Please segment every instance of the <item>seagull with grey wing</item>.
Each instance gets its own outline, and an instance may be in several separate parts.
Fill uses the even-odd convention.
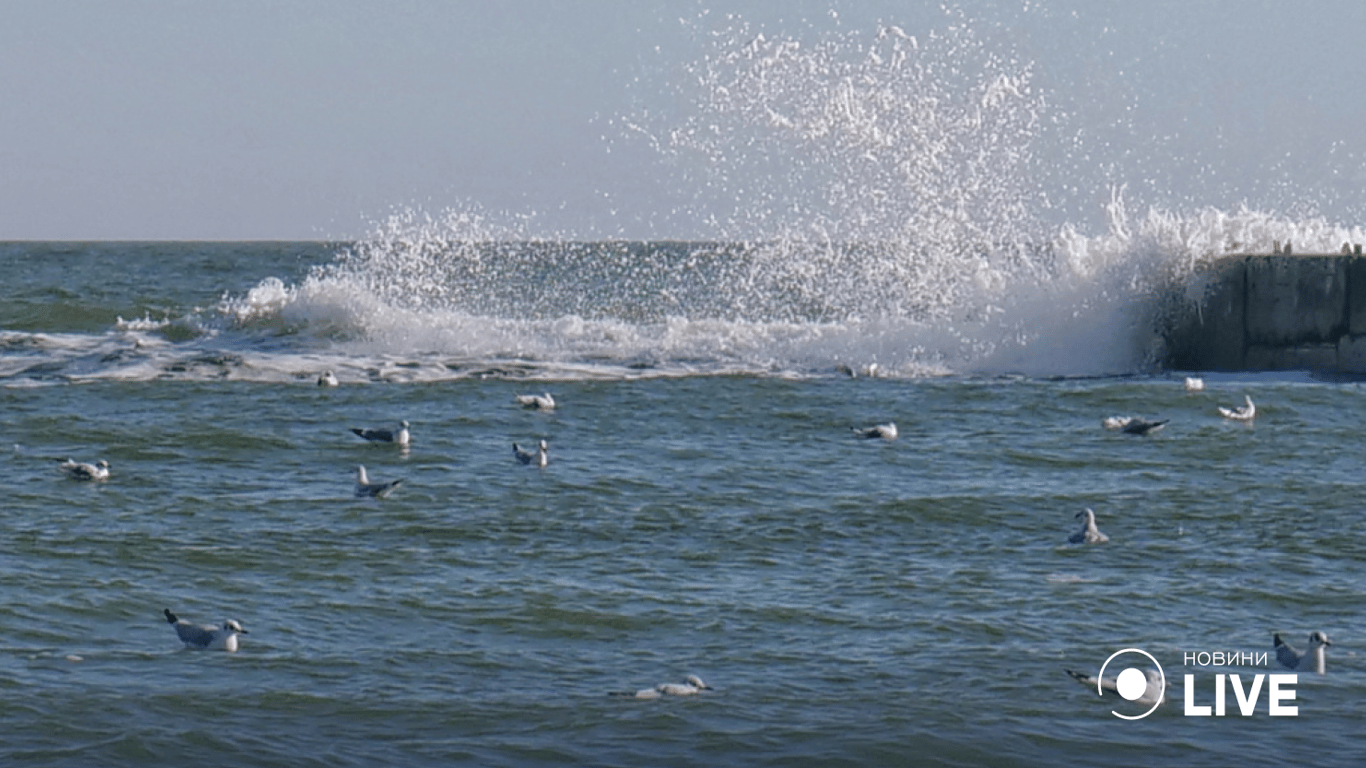
[[[1154,669],[1149,668],[1143,671],[1146,685],[1141,695],[1137,698],[1130,700],[1143,704],[1157,704],[1165,701],[1166,688],[1171,686],[1169,682],[1163,687],[1163,677]],[[1068,675],[1089,688],[1094,689],[1098,686],[1103,697],[1111,694],[1119,696],[1118,677],[1104,678],[1097,683],[1097,677],[1065,669]]]
[[[895,440],[898,436],[898,429],[894,422],[886,422],[888,423],[875,425],[867,427],[851,427],[851,429],[856,436],[865,439],[872,439]]]
[[[689,674],[682,683],[661,683],[649,688],[643,689],[633,692],[613,692],[609,695],[618,696],[625,696],[640,699],[656,699],[666,696],[689,696],[696,695],[704,691],[713,690],[711,686],[707,685],[696,675]]]
[[[372,442],[394,443],[405,447],[409,445],[410,441],[409,422],[405,420],[400,422],[398,428],[394,430],[383,428],[351,428],[351,431],[362,438]]]
[[[540,410],[547,411],[556,409],[556,403],[553,397],[548,391],[540,395],[533,394],[517,395],[516,402],[524,408],[534,410]]]
[[[1169,420],[1150,421],[1135,417],[1130,419],[1120,428],[1122,432],[1129,434],[1146,435],[1161,429]]]
[[[387,482],[375,483],[370,482],[366,469],[363,465],[358,465],[355,471],[356,481],[354,494],[356,498],[385,498],[403,482],[402,478]]]
[[[69,478],[84,481],[103,481],[108,479],[110,475],[110,466],[107,460],[100,460],[93,464],[89,463],[80,463],[68,458],[59,467]]]
[[[1221,415],[1225,418],[1238,421],[1251,421],[1255,418],[1256,412],[1256,408],[1249,395],[1245,395],[1245,405],[1234,408],[1229,408],[1221,406],[1218,409]]]
[[[228,652],[236,652],[238,648],[237,636],[249,634],[236,619],[227,619],[221,626],[207,625],[195,625],[183,619],[180,619],[168,609],[164,609],[165,618],[175,629],[178,637],[187,648],[198,650],[222,650]]]
[[[518,461],[525,465],[530,465],[534,463],[537,466],[543,468],[548,465],[548,442],[542,438],[539,442],[537,450],[531,451],[521,448],[519,444],[515,442],[512,444],[513,454]]]
[[[1109,542],[1109,537],[1105,534],[1100,532],[1096,524],[1093,509],[1087,508],[1075,515],[1077,519],[1086,518],[1081,529],[1068,538],[1069,543],[1076,543],[1095,544]]]
[[[1277,632],[1273,634],[1273,642],[1278,662],[1289,669],[1303,671],[1312,671],[1321,675],[1326,673],[1326,661],[1325,648],[1332,644],[1323,631],[1314,631],[1309,635],[1308,650],[1302,654],[1292,646],[1282,640]]]

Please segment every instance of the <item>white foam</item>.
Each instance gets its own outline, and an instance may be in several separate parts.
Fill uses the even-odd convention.
[[[702,55],[667,83],[643,82],[641,87],[671,92],[681,110],[613,118],[625,141],[641,141],[658,153],[660,178],[679,187],[682,203],[660,214],[659,227],[704,221],[706,245],[685,252],[623,243],[584,244],[584,233],[544,233],[533,215],[494,214],[471,202],[438,211],[401,207],[373,222],[370,233],[293,285],[267,277],[241,297],[224,297],[218,309],[233,325],[278,324],[333,344],[358,367],[426,354],[445,357],[411,378],[461,376],[467,368],[515,363],[550,377],[751,373],[803,376],[876,362],[881,375],[913,377],[951,373],[1122,374],[1151,370],[1164,354],[1159,330],[1173,295],[1195,308],[1207,293],[1205,266],[1225,255],[1268,252],[1276,242],[1294,241],[1297,251],[1337,252],[1343,242],[1366,242],[1364,229],[1250,208],[1168,207],[1132,198],[1123,178],[1112,178],[1099,233],[1086,225],[1098,211],[1059,211],[1047,195],[1055,174],[1047,147],[1072,147],[1079,158],[1094,150],[1081,135],[1059,134],[1068,121],[1037,81],[1031,60],[967,18],[913,37],[892,27],[834,30],[809,39],[757,29],[734,14],[722,20],[702,14],[694,23]],[[524,291],[528,274],[536,276],[537,291]]]

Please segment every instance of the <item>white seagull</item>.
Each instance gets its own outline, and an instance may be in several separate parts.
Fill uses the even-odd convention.
[[[656,699],[666,696],[692,696],[707,690],[714,690],[706,684],[698,676],[689,674],[683,683],[664,683],[658,684],[651,688],[642,689],[635,692],[614,692],[610,695],[621,696],[626,696],[639,699]]]
[[[392,481],[381,483],[370,483],[365,466],[357,465],[356,472],[355,498],[385,498],[404,481],[402,478]]]
[[[108,479],[110,475],[108,460],[100,460],[94,464],[86,463],[80,463],[68,458],[58,467],[72,479],[86,481],[103,481]]]
[[[1185,377],[1184,382],[1184,386],[1186,390],[1192,392],[1203,391],[1205,387],[1205,383],[1203,379],[1199,377]]]
[[[1245,405],[1235,408],[1227,408],[1220,406],[1219,411],[1223,417],[1233,420],[1244,421],[1250,421],[1254,419],[1256,414],[1256,408],[1250,396],[1245,395]]]
[[[322,387],[339,387],[339,382],[331,369],[322,372],[317,381],[317,386]]]
[[[219,627],[208,625],[197,626],[177,617],[168,609],[163,609],[166,619],[175,629],[178,637],[187,648],[199,650],[222,650],[228,652],[236,652],[238,648],[237,634],[249,634],[235,619],[228,619]]]
[[[540,395],[533,394],[519,395],[515,397],[516,402],[526,409],[539,410],[554,410],[556,407],[556,403],[553,397],[548,391]]]
[[[546,440],[543,439],[539,441],[537,450],[535,452],[522,449],[515,441],[512,445],[514,457],[524,465],[530,465],[534,463],[539,467],[543,468],[547,466],[548,462],[548,445]]]
[[[1079,543],[1092,544],[1109,542],[1109,537],[1097,529],[1093,509],[1087,508],[1075,515],[1077,519],[1085,518],[1082,529],[1068,537],[1068,543]]]
[[[898,436],[898,430],[894,422],[889,422],[885,424],[881,424],[862,428],[856,427],[850,428],[859,438],[872,439],[895,440]]]
[[[1155,669],[1149,668],[1144,671],[1146,686],[1141,696],[1131,700],[1143,704],[1157,704],[1165,701],[1165,690],[1162,684],[1163,678]],[[1118,696],[1118,676],[1111,678],[1106,678],[1100,681],[1099,685],[1102,697],[1112,694]],[[1097,677],[1065,669],[1066,673],[1084,685],[1093,690],[1097,688]],[[1170,687],[1169,681],[1166,687]]]
[[[1273,635],[1273,642],[1277,659],[1282,665],[1292,670],[1311,671],[1321,675],[1325,673],[1326,658],[1324,649],[1332,644],[1323,631],[1315,631],[1310,634],[1308,651],[1303,655],[1281,639],[1278,632]]]
[[[409,423],[405,420],[400,422],[397,430],[378,428],[350,428],[353,433],[371,442],[377,442],[396,443],[401,446],[408,446],[410,441]]]

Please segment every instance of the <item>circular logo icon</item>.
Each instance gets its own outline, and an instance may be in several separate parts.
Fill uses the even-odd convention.
[[[1143,655],[1156,669],[1156,678],[1137,667],[1125,667],[1115,677],[1111,685],[1116,693],[1126,700],[1153,704],[1150,708],[1141,714],[1132,716],[1113,711],[1114,716],[1128,720],[1138,720],[1146,717],[1156,710],[1165,698],[1166,686],[1165,674],[1156,659],[1146,651],[1135,648],[1127,648],[1116,652],[1109,657],[1102,666],[1096,678],[1098,694],[1102,695],[1105,687],[1104,678],[1108,664],[1122,654],[1132,653]]]

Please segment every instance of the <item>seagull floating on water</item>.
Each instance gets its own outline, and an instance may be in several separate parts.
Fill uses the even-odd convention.
[[[317,381],[317,386],[322,387],[339,387],[339,382],[332,370],[325,370],[319,377]]]
[[[351,428],[352,432],[368,441],[375,442],[396,443],[401,446],[408,446],[410,441],[409,423],[405,420],[400,422],[397,430],[378,428]]]
[[[1314,631],[1309,636],[1309,644],[1308,651],[1302,654],[1280,638],[1279,633],[1273,634],[1273,643],[1276,653],[1277,660],[1284,666],[1293,670],[1312,671],[1322,675],[1326,673],[1326,658],[1324,649],[1332,644],[1323,631]]]
[[[1163,676],[1159,674],[1157,670],[1149,668],[1144,671],[1146,686],[1142,694],[1137,698],[1130,700],[1143,704],[1159,704],[1165,701],[1165,687],[1170,687],[1170,683],[1163,687]],[[1103,679],[1098,683],[1103,697],[1109,694],[1121,695],[1118,690],[1118,676]],[[1093,690],[1097,688],[1097,677],[1065,669],[1066,673],[1084,685]]]
[[[1203,379],[1199,377],[1185,377],[1184,384],[1186,391],[1192,392],[1203,391],[1205,387],[1205,383]]]
[[[524,465],[530,465],[534,463],[539,467],[543,468],[547,466],[548,462],[548,445],[546,440],[540,440],[536,451],[530,451],[523,449],[515,442],[512,445],[514,457]]]
[[[219,627],[208,625],[198,626],[179,618],[168,609],[163,609],[166,619],[175,629],[178,637],[187,648],[199,650],[223,650],[227,652],[236,652],[238,648],[237,634],[249,634],[236,619],[228,619]]]
[[[635,692],[614,692],[610,695],[619,696],[626,696],[641,699],[656,699],[665,696],[690,696],[713,689],[702,681],[700,677],[689,674],[683,683],[664,683],[658,684],[651,688],[642,689]]]
[[[1138,417],[1128,416],[1112,416],[1103,418],[1102,423],[1106,429],[1121,431],[1128,434],[1135,434],[1144,435],[1162,428],[1170,420],[1149,421]]]
[[[108,460],[100,460],[94,464],[86,463],[80,463],[68,458],[58,467],[72,479],[86,481],[103,481],[108,479],[110,475]]]
[[[898,430],[894,422],[889,422],[885,424],[881,424],[862,428],[856,427],[850,428],[858,437],[866,439],[873,439],[894,440],[898,437]]]
[[[1127,434],[1131,434],[1146,435],[1161,429],[1169,420],[1150,421],[1135,417],[1131,419],[1121,427],[1121,431]]]
[[[1093,509],[1087,508],[1075,515],[1076,519],[1086,518],[1080,531],[1073,534],[1067,539],[1069,543],[1079,543],[1092,544],[1109,542],[1109,537],[1098,530]]]
[[[525,408],[535,410],[554,410],[556,407],[556,403],[553,397],[548,391],[540,395],[533,394],[517,395],[515,398],[516,402]]]
[[[1256,408],[1250,396],[1245,395],[1245,405],[1235,408],[1228,408],[1220,406],[1219,411],[1221,415],[1228,419],[1242,421],[1250,421],[1254,419],[1256,414]]]
[[[402,478],[388,482],[378,483],[370,483],[366,469],[363,465],[358,465],[356,469],[356,482],[354,494],[356,498],[385,498],[404,481]]]

